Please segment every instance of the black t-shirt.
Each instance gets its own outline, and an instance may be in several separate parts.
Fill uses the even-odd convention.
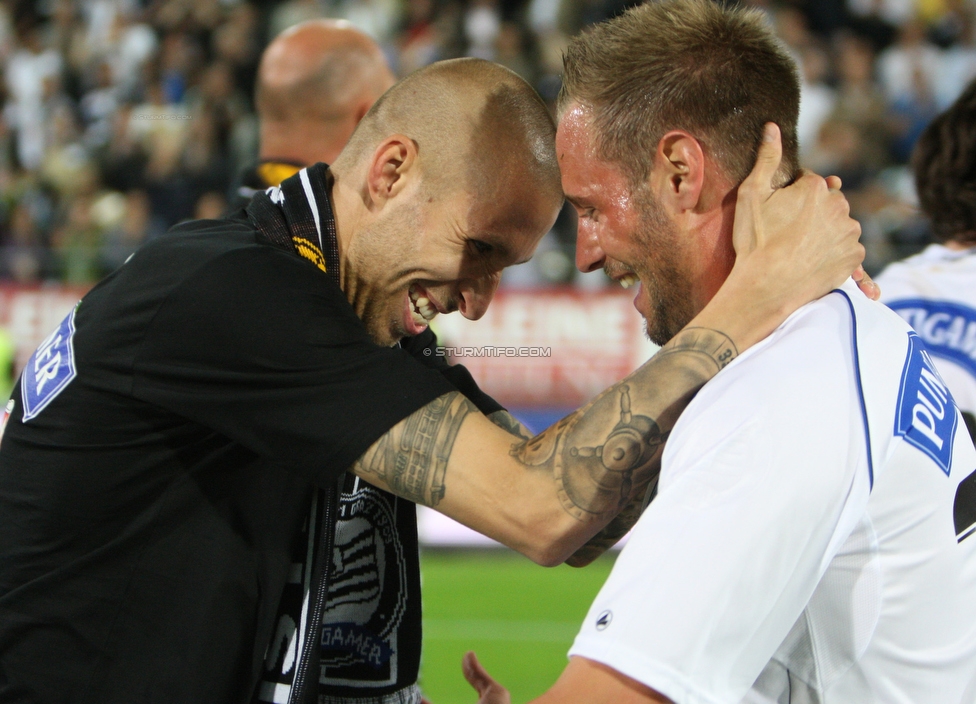
[[[203,221],[182,226],[140,250],[129,262],[93,290],[33,356],[14,392],[15,404],[0,449],[0,701],[65,702],[247,702],[259,675],[289,567],[291,543],[307,513],[314,485],[329,485],[394,423],[453,387],[439,371],[419,364],[405,349],[376,347],[337,286],[315,266],[286,251],[259,242],[247,221]]]
[[[319,701],[337,704],[348,702],[419,702],[419,693],[412,689],[419,675],[422,635],[422,617],[416,505],[347,475],[339,501],[336,525],[326,528],[335,532],[329,586],[319,636]],[[295,676],[301,620],[307,616],[306,596],[311,575],[311,559],[322,536],[321,512],[313,509],[293,545],[290,578],[285,587],[254,702],[286,702]],[[436,337],[428,330],[416,337],[406,338],[401,345],[411,356],[445,376],[486,415],[503,408],[479,389],[464,366],[450,366],[436,352]]]

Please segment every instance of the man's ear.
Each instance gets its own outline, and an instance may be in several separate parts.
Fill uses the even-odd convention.
[[[417,166],[417,147],[414,141],[402,134],[395,134],[382,141],[374,151],[367,174],[367,186],[371,203],[375,208],[382,208],[385,203],[396,196],[404,190]]]
[[[698,140],[689,133],[679,130],[672,130],[665,134],[659,142],[652,173],[653,187],[659,198],[667,199],[677,213],[688,210],[693,210],[698,206],[704,182],[705,168],[705,159],[703,150]]]

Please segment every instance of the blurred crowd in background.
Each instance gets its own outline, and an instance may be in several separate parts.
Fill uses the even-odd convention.
[[[344,18],[379,41],[398,76],[437,60],[471,55],[500,62],[523,76],[551,103],[560,87],[561,53],[569,38],[589,24],[613,17],[634,3],[624,0],[97,0],[0,0],[0,279],[19,282],[53,281],[91,284],[120,265],[139,244],[185,219],[221,216],[242,170],[255,161],[258,132],[252,97],[258,59],[269,40],[289,26],[314,17]],[[803,84],[799,131],[803,164],[820,173],[840,174],[854,214],[862,223],[869,272],[919,249],[928,241],[927,224],[917,211],[908,161],[914,141],[931,118],[949,105],[976,74],[976,0],[753,0],[797,59]],[[531,263],[506,272],[502,285],[604,285],[603,278],[577,276],[573,264],[575,221],[567,208]]]

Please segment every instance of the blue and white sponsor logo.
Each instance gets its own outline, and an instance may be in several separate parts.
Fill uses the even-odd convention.
[[[933,459],[946,475],[950,474],[953,441],[958,417],[955,403],[946,385],[937,371],[925,346],[917,334],[909,332],[908,352],[903,370],[896,410],[895,433]]]
[[[75,332],[74,318],[77,307],[75,307],[52,334],[42,342],[31,357],[23,371],[21,381],[24,423],[35,417],[57,397],[77,375],[73,346],[73,339]]]
[[[890,302],[888,306],[900,315],[918,334],[932,355],[948,359],[963,367],[976,378],[976,310],[967,306],[947,301],[916,299],[904,299]]]

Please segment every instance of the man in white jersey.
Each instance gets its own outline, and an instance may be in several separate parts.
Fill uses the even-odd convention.
[[[767,339],[728,364],[691,402],[667,439],[657,491],[586,617],[561,679],[536,701],[637,703],[972,704],[976,697],[976,454],[954,402],[919,336],[891,310],[863,298],[851,283],[796,312]],[[736,193],[768,120],[782,126],[784,182],[796,172],[797,79],[792,63],[758,14],[696,0],[680,0],[641,6],[575,39],[567,52],[557,145],[565,193],[581,215],[576,264],[585,271],[600,267],[625,284],[641,283],[635,301],[653,340],[666,340],[702,307],[730,272]],[[469,654],[464,671],[485,702],[506,702],[507,695]],[[610,443],[589,450],[609,464],[626,457],[627,446]],[[621,427],[639,427],[640,419],[629,412],[625,389],[620,389]]]
[[[976,437],[976,284],[976,102],[976,85],[974,81],[947,111],[935,119],[922,134],[914,150],[912,164],[921,207],[931,221],[935,242],[919,254],[889,266],[880,276],[884,301],[904,318],[915,329],[926,344],[965,418],[970,433]]]

